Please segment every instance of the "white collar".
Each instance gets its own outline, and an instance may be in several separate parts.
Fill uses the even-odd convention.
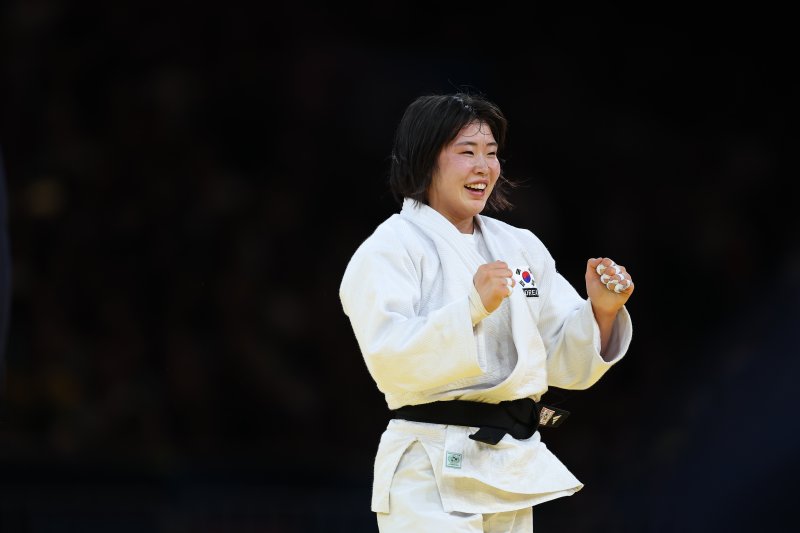
[[[453,236],[453,233],[461,233],[455,225],[440,213],[426,204],[407,197],[403,202],[401,212],[401,216],[408,219],[430,227],[435,230],[443,236]],[[478,231],[484,231],[484,225],[481,215],[477,215],[473,218],[474,222],[478,227]]]
[[[428,205],[410,198],[405,198],[401,211],[400,216],[425,229],[437,235],[454,248],[466,263],[476,268],[485,262],[474,247],[470,245],[468,240],[463,238],[463,235],[456,226],[440,213]],[[479,231],[483,231],[484,226],[478,214],[474,219]]]

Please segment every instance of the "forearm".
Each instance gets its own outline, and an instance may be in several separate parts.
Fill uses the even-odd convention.
[[[618,313],[600,312],[593,304],[592,308],[594,316],[600,331],[600,341],[601,343],[600,354],[603,359],[607,361],[613,358],[615,354],[610,357],[607,357],[607,348],[610,342],[611,337],[616,319]]]

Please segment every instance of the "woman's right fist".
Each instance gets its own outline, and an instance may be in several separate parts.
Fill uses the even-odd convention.
[[[473,283],[477,291],[486,310],[491,313],[499,307],[503,299],[510,295],[515,284],[513,277],[513,273],[505,262],[497,260],[491,263],[485,264],[480,266],[473,278]]]

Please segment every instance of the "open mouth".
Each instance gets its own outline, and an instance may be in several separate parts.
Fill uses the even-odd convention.
[[[479,196],[483,196],[488,185],[484,183],[474,183],[472,184],[468,184],[463,187],[468,190],[472,195]]]

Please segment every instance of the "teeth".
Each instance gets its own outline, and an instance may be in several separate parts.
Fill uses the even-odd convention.
[[[466,187],[471,189],[478,190],[483,190],[486,188],[486,184],[467,184]]]

